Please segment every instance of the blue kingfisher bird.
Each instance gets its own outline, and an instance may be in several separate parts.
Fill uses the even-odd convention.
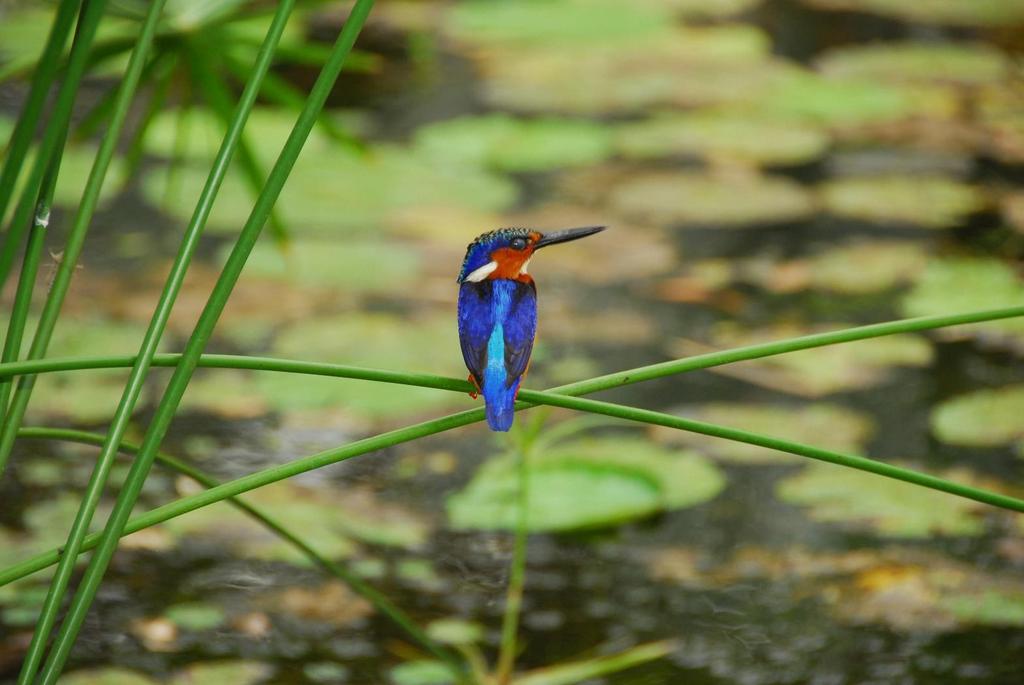
[[[458,304],[458,330],[463,357],[470,372],[469,379],[476,389],[471,397],[484,396],[488,426],[494,431],[507,432],[513,423],[515,399],[522,379],[528,368],[536,331],[536,287],[526,268],[534,252],[542,247],[586,237],[604,230],[605,226],[591,226],[544,233],[524,228],[504,228],[482,234],[469,244],[457,281],[460,285]]]

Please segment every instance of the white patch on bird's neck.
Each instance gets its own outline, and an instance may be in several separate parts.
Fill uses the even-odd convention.
[[[486,264],[476,269],[465,277],[464,281],[469,282],[479,282],[483,280],[498,268],[498,263],[495,261],[491,261]]]
[[[527,274],[527,269],[530,262],[532,258],[532,254],[522,265],[519,272],[520,275],[525,274]]]

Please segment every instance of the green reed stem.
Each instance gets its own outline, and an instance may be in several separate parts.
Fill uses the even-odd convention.
[[[297,549],[312,562],[342,581],[370,602],[379,611],[434,655],[457,670],[463,668],[461,659],[429,637],[413,620],[381,592],[344,567],[323,556],[297,534],[292,532],[263,510],[238,498],[229,498],[227,502],[248,515],[276,535]],[[32,439],[59,440],[99,446],[106,445],[107,435],[63,428],[37,427],[26,427],[19,430],[19,438]],[[156,461],[194,480],[207,488],[220,485],[216,479],[197,468],[177,458],[159,451],[156,455]],[[122,441],[117,449],[123,454],[136,454],[140,446]]]
[[[153,461],[199,359],[251,251],[311,130],[360,31],[373,4],[373,0],[357,0],[307,101],[273,168],[261,193],[215,285],[160,402],[112,511],[99,543],[62,624],[41,675],[41,685],[54,685],[61,672],[134,506]]]
[[[78,551],[94,515],[120,443],[139,397],[171,311],[239,139],[242,129],[257,98],[261,78],[269,69],[274,53],[294,4],[294,0],[288,0],[279,5],[259,54],[250,80],[247,84],[200,196],[195,212],[187,228],[142,342],[131,372],[70,531],[64,548],[66,552],[53,577],[19,679],[19,685],[24,685],[31,681],[39,664],[46,641],[54,625],[74,569]],[[156,3],[151,7],[139,41],[151,40],[162,7]]]
[[[39,322],[29,353],[29,358],[44,357],[96,206],[103,183],[152,45],[165,0],[154,0],[150,5],[118,91],[115,107],[86,184],[85,190]],[[18,685],[26,685],[33,680],[44,651],[47,639],[56,619],[74,564],[73,558],[60,564],[53,578],[18,679]],[[22,422],[35,382],[35,376],[21,377],[0,436],[0,467],[6,462]],[[67,545],[68,557],[75,557],[88,528],[105,481],[106,472],[98,464],[70,531]],[[117,411],[120,417],[129,394],[127,390]],[[121,422],[126,425],[127,415]],[[111,428],[112,436],[117,428]]]
[[[107,0],[84,0],[76,28],[75,38],[50,119],[43,133],[43,137],[36,150],[36,155],[23,190],[22,201],[18,203],[3,246],[0,250],[0,291],[6,282],[25,232],[28,228],[44,174],[56,150],[63,145],[78,88],[87,65],[90,50]],[[0,451],[0,472],[6,459]],[[52,65],[47,62],[46,69],[50,69]],[[30,127],[29,136],[33,132]]]
[[[495,672],[496,685],[507,685],[511,684],[517,649],[517,634],[525,587],[528,533],[529,491],[529,475],[528,462],[534,445],[544,421],[544,417],[538,417],[523,430],[515,450],[518,459],[516,505],[517,509],[513,545],[513,553],[510,569],[505,608],[503,616],[499,651]]]
[[[24,333],[39,267],[44,247],[47,228],[49,224],[52,202],[63,156],[63,144],[55,150],[49,163],[42,182],[20,273],[1,358],[2,362],[16,361],[20,355]],[[6,414],[13,379],[0,379],[0,417]],[[67,139],[68,130],[66,126],[62,143]]]
[[[231,98],[227,86],[213,69],[210,64],[219,64],[217,56],[197,41],[185,41],[186,57],[191,71],[199,88],[212,110],[226,127],[231,123]],[[238,152],[239,169],[256,197],[265,183],[266,175],[245,134],[239,139]],[[288,241],[287,231],[276,209],[272,209],[268,218],[271,234],[279,245],[284,246]]]
[[[119,102],[98,151],[87,181],[86,186],[39,320],[28,354],[28,359],[39,359],[45,355],[84,242],[115,147],[134,94],[155,31],[157,15],[143,27],[144,34],[130,60],[124,79],[119,88]],[[5,466],[34,387],[34,376],[21,378],[0,432],[0,472]],[[65,85],[69,82],[77,83],[81,76],[80,69],[75,66],[86,58],[82,51],[91,44],[106,0],[87,0],[71,54]],[[64,139],[74,95],[62,86],[58,99],[58,107],[48,127],[38,153],[40,159],[49,159],[54,153],[56,145]],[[155,0],[154,5],[162,6],[163,0]],[[73,69],[79,70],[76,76],[72,74]]]
[[[581,381],[552,390],[572,394],[586,394],[687,372],[825,346],[899,334],[993,321],[1024,316],[1024,305],[956,314],[910,318],[837,330],[706,353],[614,373]],[[428,374],[374,369],[346,365],[255,356],[203,354],[197,366],[209,368],[227,368],[327,376],[426,387],[467,393],[473,386],[466,380]],[[134,356],[124,354],[20,361],[0,365],[0,377],[66,371],[131,367]],[[181,354],[155,354],[153,364],[162,367],[174,367],[180,362]]]
[[[79,7],[82,0],[61,0],[56,12],[45,44],[34,73],[26,100],[10,138],[0,175],[0,224],[4,218],[25,160],[49,90],[52,84]],[[20,242],[20,233],[15,233],[13,225],[7,235],[2,254],[11,256],[1,263],[8,264],[0,272],[0,289],[6,281],[7,273]],[[24,191],[31,194],[28,185]]]

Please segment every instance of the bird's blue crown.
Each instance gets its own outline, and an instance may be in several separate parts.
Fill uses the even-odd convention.
[[[489,262],[493,251],[502,247],[508,247],[514,238],[527,238],[532,230],[525,228],[508,227],[487,232],[480,235],[468,245],[466,253],[457,281],[461,283],[467,275]]]

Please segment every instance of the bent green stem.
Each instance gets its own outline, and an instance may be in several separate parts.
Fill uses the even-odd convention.
[[[841,454],[780,439],[664,414],[559,394],[574,392],[573,385],[542,392],[521,390],[520,396],[528,392],[531,401],[660,425],[748,443],[854,468],[948,492],[1013,511],[1024,512],[1024,500],[968,486],[964,486],[908,469],[861,457]],[[319,468],[374,451],[481,421],[485,418],[483,409],[477,408],[394,430],[253,473],[151,510],[127,523],[122,534],[128,534],[233,496]],[[56,562],[59,550],[51,550],[0,571],[0,586],[29,575]],[[92,533],[84,541],[83,550],[95,548],[100,536]]]

